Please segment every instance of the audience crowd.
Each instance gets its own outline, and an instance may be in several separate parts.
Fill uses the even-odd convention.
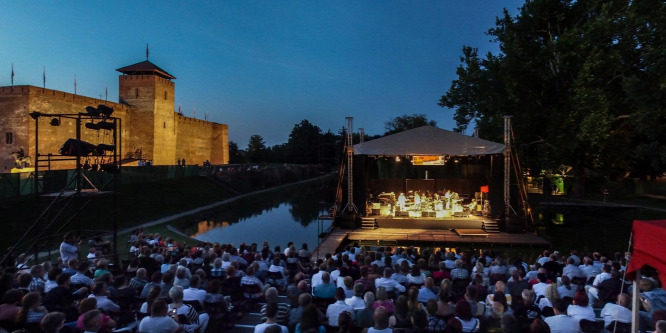
[[[254,327],[254,333],[400,332],[629,332],[631,325],[631,297],[634,292],[640,296],[640,328],[645,331],[666,332],[666,294],[654,272],[647,272],[639,282],[640,290],[633,290],[632,285],[623,279],[628,254],[579,253],[573,249],[567,254],[546,250],[532,263],[519,256],[509,257],[488,250],[432,249],[409,247],[359,247],[356,243],[332,253],[312,255],[306,243],[298,248],[290,242],[287,247],[251,244],[202,244],[188,246],[136,229],[129,241],[131,259],[114,264],[101,255],[109,246],[103,242],[90,242],[88,255],[81,254],[81,241],[73,234],[67,234],[60,246],[60,260],[27,266],[25,257],[19,258],[14,267],[5,267],[0,279],[0,328],[7,332],[174,332],[203,333],[229,330],[249,312],[257,313],[262,322]]]

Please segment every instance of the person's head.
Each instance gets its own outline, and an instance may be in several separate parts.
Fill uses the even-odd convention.
[[[589,303],[589,299],[585,290],[577,290],[575,294],[573,300],[573,304],[578,306],[587,307]]]
[[[340,287],[339,287],[337,288],[336,289],[335,296],[336,300],[340,301],[340,300],[344,301],[346,297],[346,295],[344,289]]]
[[[501,324],[502,332],[519,332],[519,329],[520,325],[517,319],[516,319],[514,315],[510,314],[506,314],[501,317]]]
[[[278,291],[275,287],[271,287],[267,289],[266,290],[264,294],[267,303],[277,303],[279,295],[278,296]]]
[[[32,274],[28,273],[23,273],[18,276],[18,286],[22,288],[28,288],[33,279],[33,278]]]
[[[389,316],[386,310],[383,306],[380,306],[375,309],[373,316],[373,318],[375,322],[374,328],[378,330],[382,330],[387,328],[389,323]]]
[[[188,278],[187,277],[187,270],[189,270],[185,267],[179,266],[176,271],[176,276],[179,280]]]
[[[462,260],[458,259],[453,263],[455,263],[455,267],[458,268],[462,268],[463,264]]]
[[[529,332],[532,333],[551,333],[550,328],[542,319],[538,318],[534,319],[533,319],[529,327]]]
[[[362,297],[365,291],[365,287],[363,284],[359,283],[358,283],[354,285],[354,296],[358,297]]]
[[[352,325],[352,320],[350,312],[347,311],[343,311],[339,316],[338,318],[338,322],[339,332],[349,332]]]
[[[329,284],[330,282],[330,274],[328,272],[324,272],[321,277],[322,283],[325,284]]]
[[[24,309],[34,309],[40,306],[41,302],[41,296],[39,292],[34,291],[28,293],[22,298],[21,305]]]
[[[560,299],[557,299],[552,302],[552,306],[555,314],[566,314],[567,312],[568,304],[564,301]]]
[[[369,291],[365,293],[363,297],[366,308],[370,308],[372,307],[374,302],[375,302],[375,298],[374,294],[370,291]]]
[[[105,282],[95,282],[92,288],[92,293],[96,296],[103,296],[107,295],[107,287]]]
[[[193,288],[199,288],[201,283],[201,278],[200,276],[195,274],[190,278],[190,287]]]
[[[463,299],[458,300],[458,301],[455,306],[455,312],[458,317],[464,320],[468,320],[472,318],[471,307],[469,302]]]
[[[655,288],[653,281],[649,278],[642,278],[639,283],[639,284],[641,291],[645,292],[646,291],[650,291]]]
[[[376,297],[378,301],[386,301],[388,298],[388,294],[385,287],[381,286],[376,290]]]
[[[524,304],[530,304],[534,302],[536,297],[535,293],[533,290],[529,289],[524,289],[521,294]]]
[[[44,316],[40,322],[40,325],[44,333],[53,333],[58,332],[64,326],[66,317],[64,313],[60,312],[50,312]]]
[[[570,287],[571,282],[568,276],[564,275],[561,278],[561,284],[567,287],[568,290]]]
[[[353,287],[353,278],[350,276],[345,276],[343,283],[346,289],[352,289]]]
[[[277,315],[278,311],[278,304],[276,303],[267,303],[265,312],[268,319],[275,319]]]
[[[158,299],[153,302],[150,309],[150,316],[153,317],[163,317],[167,315],[168,308],[167,304],[164,300]]]
[[[169,296],[173,302],[177,302],[178,303],[182,302],[183,298],[183,289],[181,286],[175,285],[169,291]]]
[[[145,280],[147,276],[147,270],[144,268],[138,268],[136,272],[136,277],[139,279]]]
[[[408,314],[409,310],[408,300],[406,296],[404,295],[399,295],[394,302],[395,314],[401,316],[405,316]]]
[[[492,315],[496,317],[501,318],[506,308],[505,305],[500,302],[494,301],[491,306]]]
[[[102,322],[102,314],[100,310],[95,309],[89,311],[84,314],[83,319],[83,324],[85,331],[93,332],[97,332],[101,328]]]
[[[20,304],[21,301],[24,295],[20,290],[16,289],[8,289],[2,297],[2,303],[5,304],[11,304],[16,305]]]
[[[303,293],[308,291],[309,287],[307,281],[303,280],[302,280],[298,282],[297,286],[299,293]]]
[[[166,271],[162,276],[162,280],[161,278],[162,283],[166,284],[167,285],[173,284],[175,277],[175,273],[172,271]]]
[[[666,320],[660,320],[655,323],[655,329],[656,329],[655,333],[666,333]]]
[[[417,329],[418,330],[424,330],[428,325],[428,320],[427,315],[425,311],[421,309],[416,309],[412,314],[412,315],[411,319],[413,327]]]
[[[91,310],[93,310],[97,308],[97,302],[96,298],[92,297],[88,297],[90,298],[84,298],[79,304],[79,309],[78,307],[79,314],[83,314]]]
[[[501,303],[504,307],[506,310],[508,306],[508,302],[506,296],[503,292],[495,292],[493,295],[493,301]]]
[[[558,293],[557,287],[557,283],[551,283],[546,287],[545,292],[545,296],[551,303],[555,300],[560,298],[559,291]]]
[[[432,299],[429,299],[426,305],[426,310],[428,315],[431,316],[436,316],[437,311],[438,307],[437,302],[436,300],[431,298]]]
[[[626,308],[630,308],[631,301],[631,297],[629,294],[625,293],[622,293],[618,295],[617,304]]]
[[[304,307],[307,305],[312,303],[312,297],[310,293],[301,293],[298,298],[298,304],[300,307]]]
[[[427,277],[424,282],[424,286],[429,289],[433,289],[434,287],[434,279],[431,277]]]
[[[321,324],[319,320],[318,312],[316,307],[312,303],[308,303],[310,304],[305,305],[303,309],[300,324],[301,331],[305,332],[303,331],[310,329],[318,329]]]

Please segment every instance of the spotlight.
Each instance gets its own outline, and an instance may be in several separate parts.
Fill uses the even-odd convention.
[[[53,126],[59,126],[60,124],[60,119],[56,118],[52,118],[50,122],[50,125]]]
[[[90,143],[80,140],[70,138],[60,147],[59,152],[61,155],[68,156],[86,156],[90,154],[98,149],[98,147]]]
[[[41,113],[37,111],[32,111],[34,112],[30,112],[29,115],[33,118],[31,119],[37,120],[41,115],[42,117],[42,113]]]
[[[100,114],[100,110],[91,106],[87,106],[85,109],[88,114],[94,116],[99,116]]]
[[[114,128],[114,124],[111,122],[101,121],[97,123],[90,122],[92,123],[87,123],[86,122],[85,127],[89,129],[98,130],[102,129],[105,130],[111,130]]]
[[[114,111],[112,107],[109,107],[105,105],[98,105],[98,109],[100,113],[104,115],[105,117],[109,117],[113,112]]]
[[[98,144],[100,145],[97,145],[97,150],[100,151],[111,151],[115,150],[115,145],[102,144]]]

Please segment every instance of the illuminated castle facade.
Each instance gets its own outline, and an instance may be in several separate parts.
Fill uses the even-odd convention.
[[[120,145],[123,159],[132,157],[150,161],[154,165],[175,165],[184,159],[187,164],[201,164],[208,160],[211,164],[227,164],[229,159],[228,146],[228,125],[187,117],[175,111],[174,99],[175,91],[174,76],[147,60],[142,62],[119,69],[119,102],[115,103],[89,97],[33,86],[0,87],[0,158],[0,172],[9,172],[16,164],[11,154],[22,149],[34,162],[36,136],[39,135],[39,155],[57,154],[60,147],[67,139],[76,137],[75,120],[60,118],[60,126],[50,126],[50,117],[40,117],[37,132],[35,121],[28,113],[35,111],[45,114],[67,114],[85,112],[86,106],[106,105],[114,109],[112,116],[121,118],[122,126]],[[95,144],[113,143],[109,131],[97,131],[81,128],[81,140]],[[73,161],[52,164],[51,169],[67,169],[76,167]]]

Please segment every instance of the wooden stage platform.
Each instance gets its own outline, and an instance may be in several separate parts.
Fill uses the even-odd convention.
[[[508,233],[504,232],[494,233],[487,233],[481,229],[438,230],[426,229],[387,228],[367,229],[343,229],[335,228],[325,237],[323,241],[312,254],[313,259],[323,258],[326,253],[331,253],[344,242],[358,242],[362,245],[384,246],[433,244],[438,246],[447,245],[453,246],[465,245],[479,247],[493,247],[491,246],[542,248],[550,247],[551,243],[532,233]]]

